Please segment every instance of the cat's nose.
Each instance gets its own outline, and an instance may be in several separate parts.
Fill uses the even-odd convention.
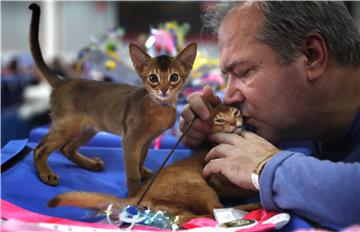
[[[165,96],[167,92],[167,89],[161,89],[161,92],[163,96]]]

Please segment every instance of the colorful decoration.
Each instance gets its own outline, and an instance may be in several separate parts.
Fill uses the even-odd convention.
[[[165,55],[174,56],[184,47],[184,37],[188,32],[190,28],[189,24],[185,23],[181,25],[174,21],[170,21],[163,24],[160,24],[158,28],[150,28],[150,34],[149,38],[145,41],[145,47],[150,55],[153,56]]]
[[[204,52],[198,51],[198,53],[194,63],[193,68],[181,94],[180,99],[181,102],[185,103],[188,96],[193,93],[202,92],[202,90],[205,85],[209,85],[215,92],[223,90],[225,87],[225,81],[223,77],[219,68],[219,59],[211,57]]]
[[[176,216],[170,215],[165,211],[159,210],[155,211],[148,209],[140,209],[136,206],[130,205],[121,209],[114,209],[112,204],[110,204],[107,209],[104,213],[108,222],[113,225],[115,224],[121,227],[126,227],[127,230],[131,230],[135,225],[143,225],[150,226],[158,228],[176,230],[180,228],[179,222],[179,218]],[[118,221],[115,221],[111,218],[118,218]],[[118,214],[116,213],[120,210]]]
[[[96,80],[117,82],[140,86],[142,83],[132,66],[128,51],[128,46],[122,39],[125,33],[124,29],[120,28],[111,28],[106,33],[96,36],[91,36],[91,43],[86,47],[80,50],[78,54],[78,58],[76,64],[76,71],[81,74],[81,78]]]

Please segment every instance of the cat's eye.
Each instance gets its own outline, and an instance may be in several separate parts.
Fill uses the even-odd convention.
[[[234,114],[234,118],[235,116],[236,118],[241,116],[240,110],[236,109],[238,110],[235,110]]]
[[[225,124],[225,120],[223,119],[216,119],[214,120],[215,124],[220,124],[221,125]]]
[[[169,81],[172,83],[177,83],[178,82],[180,78],[179,78],[178,74],[174,73],[172,73],[169,78]]]
[[[159,81],[159,77],[155,74],[150,74],[148,78],[148,81],[152,84],[157,84]]]

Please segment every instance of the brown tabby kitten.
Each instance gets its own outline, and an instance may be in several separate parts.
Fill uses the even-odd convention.
[[[131,59],[137,72],[143,81],[144,87],[136,87],[123,84],[118,84],[76,79],[61,79],[52,72],[44,61],[41,52],[38,38],[40,11],[40,7],[32,3],[29,8],[33,11],[30,33],[31,52],[34,60],[43,77],[47,79],[53,89],[51,96],[51,109],[52,125],[48,133],[43,139],[34,152],[34,161],[38,175],[43,182],[50,185],[58,185],[59,177],[50,168],[47,163],[48,157],[54,150],[60,149],[67,158],[84,168],[95,171],[101,171],[104,166],[103,161],[98,158],[88,158],[77,152],[78,148],[89,140],[100,130],[118,134],[123,136],[123,149],[126,171],[128,192],[130,196],[134,195],[138,190],[142,181],[150,176],[151,172],[143,166],[144,161],[152,140],[174,124],[176,117],[175,103],[179,92],[185,81],[191,69],[196,56],[197,48],[195,43],[190,44],[175,57],[161,56],[152,58],[138,46],[134,44],[129,45]]]
[[[179,215],[180,223],[183,223],[193,218],[203,216],[211,216],[214,208],[222,208],[223,206],[219,200],[218,193],[208,185],[207,181],[202,176],[202,171],[204,164],[204,158],[209,150],[202,150],[188,158],[177,162],[163,169],[155,180],[140,206],[156,210],[164,210],[175,215]],[[70,192],[58,195],[49,201],[49,207],[64,206],[76,206],[96,210],[100,212],[106,209],[109,204],[113,204],[114,208],[118,208],[136,204],[143,191],[145,191],[146,185],[144,185],[136,196],[125,199],[121,199],[114,196],[97,193],[79,192]],[[213,109],[209,120],[212,125],[212,133],[220,132],[237,133],[241,133],[242,117],[239,110],[233,107],[222,104]]]

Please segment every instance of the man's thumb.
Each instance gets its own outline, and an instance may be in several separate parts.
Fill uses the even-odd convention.
[[[208,85],[206,85],[205,87],[204,85],[202,96],[204,100],[205,100],[213,106],[215,106],[221,103],[222,102],[220,98],[213,92],[212,88]]]

